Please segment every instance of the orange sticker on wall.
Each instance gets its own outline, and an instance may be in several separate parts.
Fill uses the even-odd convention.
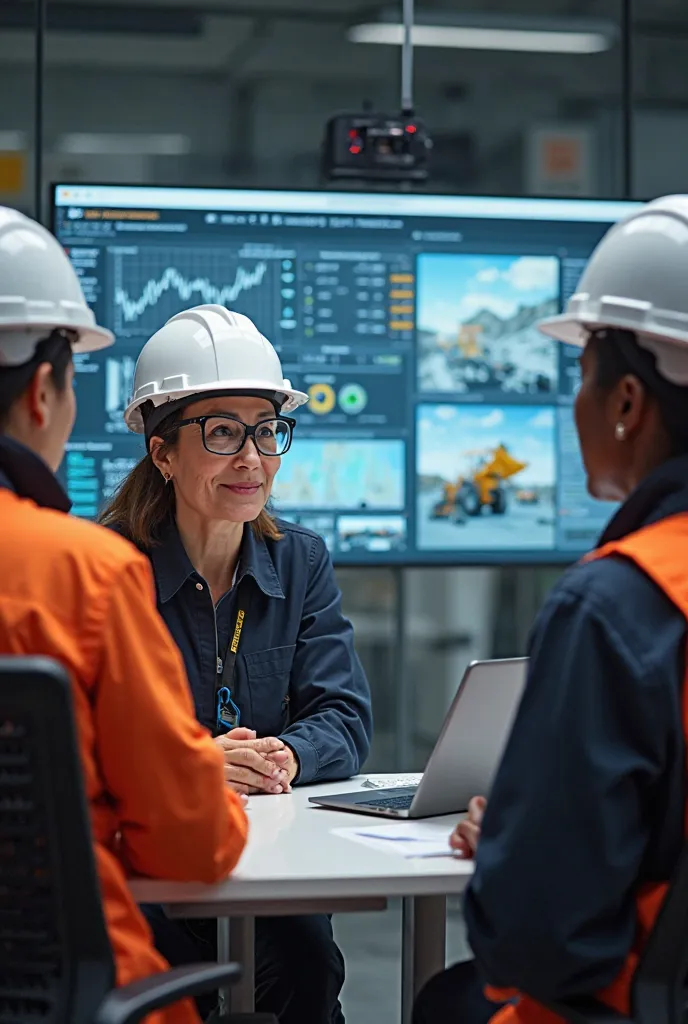
[[[582,156],[580,140],[569,138],[552,138],[545,142],[543,148],[543,161],[545,173],[553,177],[569,179],[579,171]]]
[[[26,157],[24,153],[14,151],[10,152],[0,152],[0,194],[9,195],[15,195],[23,192],[25,186],[26,168]]]

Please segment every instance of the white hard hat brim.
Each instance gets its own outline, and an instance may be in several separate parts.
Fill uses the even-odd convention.
[[[666,343],[685,345],[685,339],[676,331],[656,329],[639,328],[637,322],[630,318],[588,315],[582,320],[573,317],[565,313],[542,321],[537,325],[540,332],[560,342],[584,348],[591,332],[607,329],[625,330],[633,333],[640,338],[647,338]]]
[[[688,361],[686,357],[686,343],[688,319],[685,315],[655,310],[647,304],[629,300],[604,299],[595,306],[585,306],[575,315],[569,312],[543,320],[537,325],[542,333],[560,342],[584,349],[592,332],[608,329],[629,331],[634,335],[639,345],[653,353],[656,357],[658,371],[671,382],[682,387],[688,386]]]
[[[55,330],[67,330],[75,332],[77,336],[71,347],[74,354],[95,352],[110,346],[114,343],[114,335],[109,331],[96,325],[92,327],[77,327],[63,323],[56,324],[54,320],[45,321],[35,320],[11,326],[0,325],[0,365],[7,367],[18,367],[28,362],[35,356],[36,346],[41,339],[49,337]]]
[[[115,343],[115,337],[112,331],[96,326],[92,328],[80,329],[77,341],[72,346],[73,352],[78,353],[85,353],[97,351],[109,347]]]
[[[566,312],[543,320],[538,325],[540,331],[556,340],[578,346],[584,346],[591,331],[608,328],[628,331],[661,342],[685,345],[688,338],[688,314],[658,309],[649,302],[607,295],[593,299],[585,293],[573,295],[570,300]]]
[[[281,412],[285,414],[293,411],[308,402],[308,395],[294,389],[275,386],[274,382],[253,379],[213,381],[205,385],[199,385],[162,394],[154,391],[147,395],[143,395],[130,403],[124,414],[125,423],[132,432],[144,434],[144,424],[141,407],[150,400],[156,406],[186,398],[201,398],[205,392],[224,392],[229,395],[241,395],[247,392],[264,391],[283,397]]]
[[[540,332],[558,341],[580,347],[584,347],[590,330],[603,325],[585,324],[565,314],[561,314],[542,321],[537,325]]]

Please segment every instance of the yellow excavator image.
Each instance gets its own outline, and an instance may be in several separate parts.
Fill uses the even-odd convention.
[[[495,448],[464,452],[463,455],[478,458],[469,475],[459,477],[455,483],[445,483],[443,490],[443,497],[434,507],[431,514],[434,519],[448,518],[460,524],[465,523],[467,518],[480,515],[484,507],[488,507],[493,514],[502,515],[507,511],[507,491],[503,482],[519,473],[527,467],[528,463],[515,459],[509,452],[505,445],[501,444]]]

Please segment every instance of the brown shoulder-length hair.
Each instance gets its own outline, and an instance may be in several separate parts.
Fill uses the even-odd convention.
[[[153,461],[149,451],[123,481],[110,502],[98,517],[98,522],[105,526],[115,527],[139,548],[148,549],[159,543],[164,526],[175,519],[175,500],[174,487],[166,483]],[[250,526],[257,539],[280,541],[282,537],[273,516],[264,508]],[[156,435],[163,439],[158,449],[159,454],[163,455],[177,444],[179,431],[178,424],[182,417],[181,409],[164,421]]]

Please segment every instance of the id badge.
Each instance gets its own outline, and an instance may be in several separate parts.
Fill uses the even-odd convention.
[[[225,687],[221,687],[217,693],[216,722],[217,729],[227,731],[238,727],[240,722],[240,711],[236,704],[233,702],[229,688]]]

